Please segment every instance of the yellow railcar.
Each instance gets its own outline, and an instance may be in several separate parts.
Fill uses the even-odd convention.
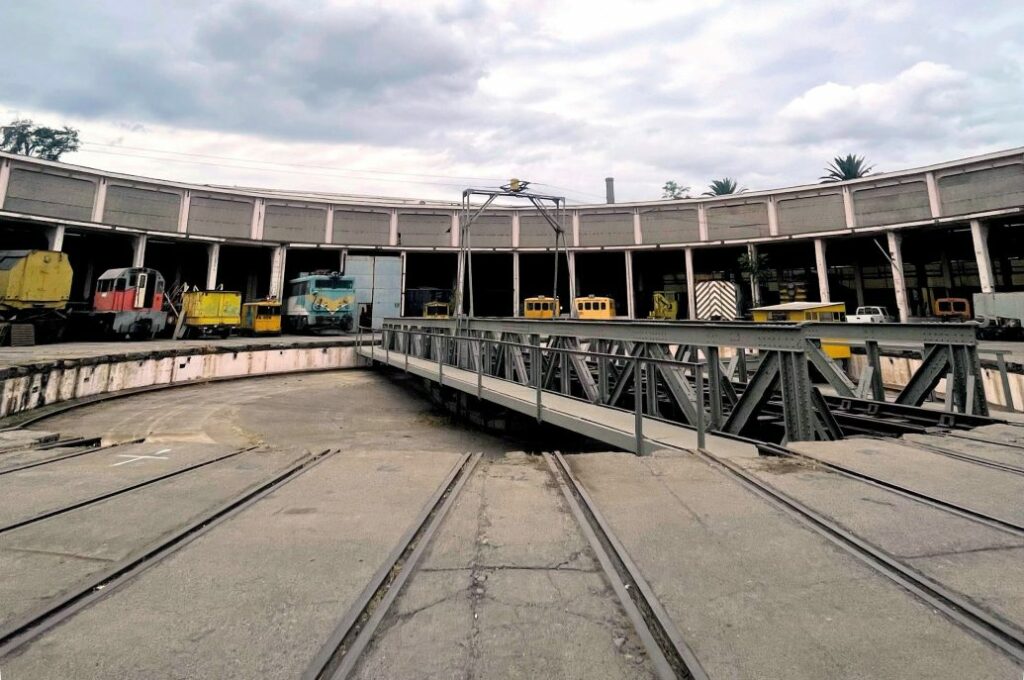
[[[281,304],[278,300],[271,298],[246,303],[242,305],[241,328],[244,333],[250,335],[281,335]]]
[[[72,283],[72,269],[66,254],[61,252],[38,250],[0,251],[0,311],[13,312],[32,310],[62,310],[67,306]]]
[[[432,301],[426,303],[423,307],[423,317],[428,318],[448,318],[450,315],[450,310],[449,303],[440,301]]]
[[[547,319],[554,318],[560,314],[560,306],[558,298],[554,298],[541,296],[526,298],[524,301],[524,308],[523,315],[525,318],[542,319]]]
[[[614,318],[616,315],[616,308],[614,299],[609,297],[599,297],[591,295],[585,297],[576,298],[575,303],[578,318],[585,319],[603,319]]]
[[[846,316],[845,303],[805,302],[792,302],[782,304],[755,308],[751,310],[754,322],[801,322],[805,321],[846,322]],[[850,345],[835,341],[823,340],[821,345],[826,354],[834,359],[849,359],[851,356]]]
[[[231,331],[238,328],[241,322],[241,294],[238,292],[211,290],[209,291],[192,291],[184,293],[182,307],[184,317],[183,322],[186,337],[196,337],[206,334],[216,334],[226,338],[230,335]]]

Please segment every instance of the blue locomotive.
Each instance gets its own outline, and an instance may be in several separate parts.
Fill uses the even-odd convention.
[[[317,331],[332,329],[349,331],[353,329],[356,304],[354,278],[344,276],[337,272],[302,273],[296,278],[290,280],[284,311],[284,325],[289,331],[296,332]]]

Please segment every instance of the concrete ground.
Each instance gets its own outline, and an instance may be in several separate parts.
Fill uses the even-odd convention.
[[[628,454],[586,454],[569,457],[570,464],[712,678],[785,678],[789,680],[827,678],[1016,678],[1022,669],[989,645],[969,635],[935,611],[739,485],[719,471],[685,452],[661,452],[640,460]]]
[[[405,588],[362,661],[357,678],[648,678],[653,676],[643,648],[616,599],[542,456],[511,453],[482,460],[449,514],[419,568]]]
[[[650,665],[541,457],[519,453],[519,435],[499,437],[468,428],[439,413],[408,387],[414,380],[350,370],[191,386],[81,407],[40,422],[38,430],[113,441],[144,440],[0,476],[0,522],[29,515],[228,451],[256,447],[240,456],[0,535],[0,626],[139,552],[282,469],[306,453],[336,448],[334,455],[0,661],[3,678],[298,678],[463,452],[485,453],[357,669],[360,677],[617,678],[651,677]],[[1021,668],[999,652],[689,453],[661,453],[645,459],[615,452],[569,455],[568,461],[712,678],[1020,678]],[[808,466],[763,459],[735,446],[736,462],[1006,619],[1023,621],[1021,541]],[[931,474],[922,458],[920,479],[955,489],[959,468],[936,467]],[[841,458],[896,461],[887,467],[912,476],[908,455],[842,453]],[[0,469],[61,453],[27,449],[0,455]],[[977,492],[978,480],[969,476],[962,492]]]
[[[983,466],[967,461],[946,457],[897,440],[851,438],[844,440],[825,442],[798,442],[790,444],[791,448],[815,459],[840,465],[904,487],[1019,526],[1024,526],[1024,505],[1020,501],[1024,496],[1024,476]]]

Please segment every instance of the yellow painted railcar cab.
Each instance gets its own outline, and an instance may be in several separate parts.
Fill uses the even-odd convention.
[[[781,304],[751,309],[754,322],[801,322],[810,321],[833,322],[846,322],[846,312],[845,303],[803,302],[792,302]],[[822,340],[822,348],[828,356],[834,359],[850,359],[851,353],[849,345],[839,342],[826,340]]]
[[[448,303],[439,301],[433,301],[425,304],[423,308],[423,317],[428,318],[448,318],[450,314],[449,305]]]
[[[532,297],[524,299],[524,307],[523,316],[526,318],[554,318],[559,315],[560,308],[559,299],[542,296]]]
[[[575,302],[578,318],[585,319],[597,319],[614,318],[616,315],[616,308],[614,299],[609,297],[598,297],[592,295],[585,297],[575,299]]]
[[[9,250],[0,252],[0,310],[63,309],[67,304],[72,286],[72,269],[67,255],[61,252],[38,250]]]
[[[281,335],[281,303],[275,299],[268,299],[249,302],[242,305],[242,312],[241,327],[246,334],[255,335]]]

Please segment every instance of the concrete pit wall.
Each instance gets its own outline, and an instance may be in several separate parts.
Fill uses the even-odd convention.
[[[910,357],[882,355],[880,359],[883,383],[888,389],[901,390],[921,365],[921,359]],[[982,368],[985,396],[990,406],[1004,409],[1009,406],[998,368],[982,357]],[[1024,410],[1024,375],[1010,365],[1008,374],[1014,410],[1020,411]],[[867,363],[866,355],[855,354],[851,357],[849,374],[857,381]],[[936,397],[942,399],[945,394],[946,379],[940,379],[935,391]]]
[[[335,344],[291,344],[287,346],[199,347],[192,350],[171,350],[159,352],[111,355],[84,359],[71,359],[0,369],[0,421],[42,407],[159,387],[167,387],[228,379],[353,368],[357,366],[355,347],[351,340]]]

